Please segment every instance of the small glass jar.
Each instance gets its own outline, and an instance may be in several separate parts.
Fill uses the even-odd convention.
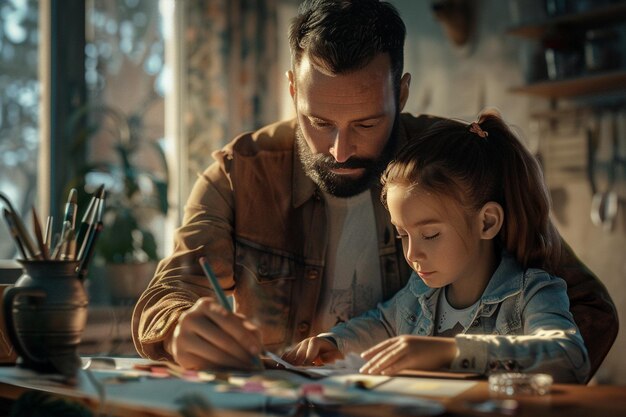
[[[584,60],[582,42],[575,37],[570,39],[558,34],[552,34],[543,39],[543,45],[548,79],[553,80],[560,80],[578,76],[584,71]]]
[[[553,377],[547,374],[517,373],[497,373],[489,376],[489,390],[491,394],[498,396],[533,395],[544,395],[549,393],[553,382]]]
[[[618,68],[621,63],[620,45],[619,32],[614,28],[602,28],[602,29],[587,30],[585,37],[584,56],[585,54],[585,66],[587,70],[591,72],[600,71],[604,71]]]

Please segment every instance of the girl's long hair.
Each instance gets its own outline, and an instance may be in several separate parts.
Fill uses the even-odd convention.
[[[457,121],[446,119],[436,123],[420,137],[411,139],[386,169],[382,178],[383,186],[382,199],[385,204],[387,190],[390,185],[397,184],[412,186],[417,184],[427,191],[454,198],[465,210],[476,211],[489,201],[498,202],[504,209],[504,222],[498,238],[500,243],[524,268],[537,267],[552,272],[558,263],[561,251],[559,234],[550,218],[550,200],[540,167],[537,161],[503,121],[497,112],[491,111],[482,114],[476,122],[480,128],[476,134],[476,127]]]

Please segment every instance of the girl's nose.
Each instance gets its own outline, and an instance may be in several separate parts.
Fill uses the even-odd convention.
[[[408,261],[413,262],[418,262],[424,259],[424,253],[419,246],[413,239],[409,238],[406,249],[406,257]]]

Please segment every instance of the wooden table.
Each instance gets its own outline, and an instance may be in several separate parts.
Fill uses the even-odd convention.
[[[475,408],[486,400],[498,399],[489,395],[487,381],[479,381],[477,385],[465,392],[451,399],[442,399],[447,416],[470,416],[483,417],[487,416],[554,417],[626,417],[626,387],[612,386],[586,386],[566,384],[556,384],[549,395],[532,397],[527,396],[505,397],[515,399],[518,403],[518,408],[512,413],[493,412],[489,413],[479,411]],[[367,417],[384,416],[399,416],[403,415],[392,408],[381,406],[375,408],[371,407],[346,407],[345,412],[351,415]]]
[[[522,417],[554,416],[565,417],[595,417],[626,416],[626,387],[610,386],[591,386],[564,384],[555,384],[549,395],[533,397],[516,397],[519,407],[515,415]],[[464,415],[485,415],[484,413],[468,412],[467,403],[473,403],[483,401],[489,398],[487,383],[481,381],[481,383],[457,397],[446,403],[446,408],[452,412]]]
[[[511,397],[518,402],[518,407],[513,413],[499,412],[484,412],[476,410],[476,406],[495,398],[489,396],[487,381],[478,381],[472,388],[452,398],[440,399],[446,408],[445,416],[504,416],[537,417],[544,416],[567,417],[613,417],[626,416],[626,387],[612,386],[586,386],[563,384],[554,385],[550,394],[544,396],[526,397]],[[140,407],[130,404],[108,403],[100,410],[97,399],[78,390],[50,388],[36,383],[12,382],[4,378],[0,384],[0,397],[14,401],[27,391],[42,391],[80,402],[92,410],[106,413],[106,415],[124,417],[168,417],[179,416],[179,413],[154,407]],[[416,415],[409,410],[388,406],[358,405],[360,406],[344,406],[332,414],[337,415],[373,417],[390,416],[399,417]],[[267,415],[262,413],[231,410],[215,410],[209,415],[216,416],[233,417],[237,416],[248,417]]]

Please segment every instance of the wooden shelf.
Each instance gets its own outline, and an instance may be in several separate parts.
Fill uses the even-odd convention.
[[[609,25],[626,19],[626,2],[596,8],[582,13],[578,13],[560,16],[537,23],[518,26],[508,30],[506,34],[533,39],[540,39],[549,29],[565,30],[590,28]]]
[[[611,72],[575,78],[556,81],[544,81],[511,88],[510,91],[514,93],[526,94],[548,98],[573,97],[626,90],[626,70],[620,70]]]

